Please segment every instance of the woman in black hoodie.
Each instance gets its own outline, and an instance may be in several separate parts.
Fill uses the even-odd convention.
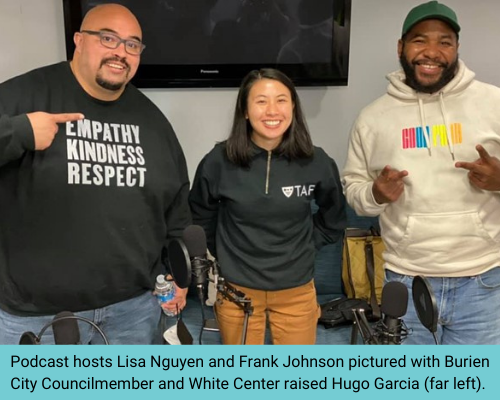
[[[323,245],[337,241],[341,236],[346,223],[344,198],[336,164],[321,148],[313,146],[294,85],[286,75],[274,69],[253,70],[244,78],[238,95],[230,137],[206,155],[198,167],[190,196],[193,221],[205,229],[209,251],[219,260],[222,275],[226,281],[247,295],[252,300],[253,314],[249,319],[246,344],[263,344],[268,320],[274,344],[314,344],[319,311],[313,279],[315,252]],[[245,314],[237,304],[225,300],[216,304],[216,313],[224,344],[240,344]],[[311,210],[312,199],[320,209],[314,215]]]

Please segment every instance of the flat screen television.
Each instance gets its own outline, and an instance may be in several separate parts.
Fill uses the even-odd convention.
[[[251,70],[266,67],[278,68],[291,77],[297,86],[345,86],[348,82],[351,0],[111,0],[63,0],[67,58],[71,59],[74,51],[73,34],[79,29],[84,15],[93,6],[108,3],[119,3],[129,8],[137,17],[143,29],[143,41],[146,47],[141,56],[141,65],[132,82],[138,87],[147,88],[214,87],[238,87],[243,77]]]

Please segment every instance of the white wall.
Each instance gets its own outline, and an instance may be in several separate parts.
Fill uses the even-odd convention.
[[[410,8],[426,0],[353,0],[352,14],[351,49],[349,85],[345,87],[313,88],[300,88],[299,92],[315,144],[324,148],[338,163],[341,168],[344,164],[349,130],[359,110],[384,92],[386,85],[385,75],[398,67],[396,48],[403,20]],[[2,52],[0,56],[0,82],[36,67],[65,59],[64,30],[62,6],[62,0],[0,0],[0,36],[2,40]],[[211,149],[215,142],[227,137],[237,89],[156,89],[144,91],[161,109],[173,124],[186,155],[191,177],[203,155]],[[500,0],[442,0],[457,12],[462,28],[460,54],[470,68],[476,72],[479,79],[500,86],[500,25],[497,20],[500,10]]]

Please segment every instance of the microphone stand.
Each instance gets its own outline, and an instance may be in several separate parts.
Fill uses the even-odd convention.
[[[401,318],[397,318],[394,322],[398,325],[395,326],[387,324],[384,320],[380,320],[375,327],[375,333],[377,337],[383,345],[401,345],[408,335],[410,330],[406,326],[404,322]]]
[[[200,260],[203,264],[202,268],[193,269],[192,272],[195,277],[205,277],[199,281],[215,283],[217,292],[220,293],[223,298],[237,305],[244,313],[244,320],[241,340],[241,344],[245,344],[247,335],[249,317],[253,314],[253,308],[251,304],[251,299],[247,298],[245,294],[228,283],[219,273],[218,265],[216,260]],[[205,296],[204,289],[204,283],[199,283],[197,286],[197,291],[200,302],[203,325],[200,330],[199,339],[199,344],[202,345],[202,335],[204,330],[213,331],[219,331],[216,320],[208,320],[205,318],[204,301]],[[208,278],[208,273],[211,267],[213,272],[214,280]]]
[[[371,345],[378,345],[379,343],[377,337],[373,333],[370,327],[370,325],[366,317],[364,309],[352,309],[354,320],[352,329],[351,334],[351,345],[357,344],[357,338],[358,332],[360,333],[364,344]]]
[[[249,317],[253,314],[253,308],[251,304],[251,299],[247,298],[245,294],[239,290],[233,287],[232,285],[225,281],[225,279],[219,275],[217,281],[217,291],[221,294],[223,298],[230,301],[235,304],[244,311],[244,320],[242,333],[241,340],[241,344],[245,345],[246,341],[248,325],[248,321]]]
[[[385,324],[383,320],[379,321],[372,331],[372,329],[365,315],[365,310],[361,309],[353,309],[352,311],[354,319],[351,334],[351,345],[357,344],[357,336],[359,332],[365,345],[400,345],[406,338],[409,333],[409,330],[402,319],[398,319],[399,329],[391,329]]]

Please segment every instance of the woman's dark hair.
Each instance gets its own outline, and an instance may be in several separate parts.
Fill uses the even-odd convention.
[[[266,69],[254,70],[247,74],[243,80],[238,93],[235,109],[232,128],[229,137],[226,142],[226,150],[229,160],[233,163],[242,167],[249,167],[254,148],[251,139],[253,129],[248,119],[246,118],[248,106],[248,97],[251,89],[256,82],[263,79],[269,79],[278,81],[287,87],[291,94],[291,99],[294,105],[292,121],[290,126],[284,134],[281,142],[277,148],[273,150],[274,153],[285,156],[290,160],[311,157],[313,154],[313,145],[305,120],[299,99],[293,82],[283,73],[275,69],[265,68]]]

